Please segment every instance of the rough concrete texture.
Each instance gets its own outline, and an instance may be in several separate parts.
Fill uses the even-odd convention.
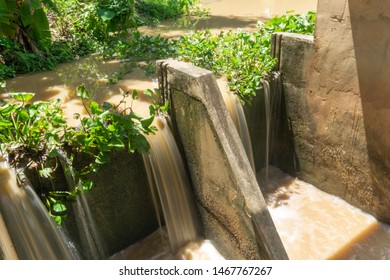
[[[100,238],[107,257],[116,253],[147,236],[158,228],[157,216],[152,202],[142,156],[138,153],[132,154],[125,152],[113,152],[111,155],[111,162],[101,167],[98,173],[90,176],[94,183],[94,187],[87,193],[87,197],[92,215],[95,221]],[[74,221],[70,220],[65,220],[65,225],[73,239],[79,244],[78,235],[78,230]],[[79,245],[82,257],[85,257],[85,252],[82,251],[83,246]]]
[[[284,77],[287,108],[295,136],[296,149],[300,165],[300,178],[315,185],[321,189],[338,196],[386,221],[390,221],[390,182],[390,109],[390,67],[390,35],[384,31],[390,28],[390,2],[385,0],[357,1],[338,0],[324,1],[319,0],[318,7],[316,29],[313,49],[310,38],[300,36],[280,35],[275,53],[279,53],[280,63],[279,67]]]
[[[270,99],[269,104],[270,118],[269,122],[270,126],[269,136],[269,155],[268,164],[278,168],[292,176],[297,176],[297,162],[295,156],[295,152],[292,134],[289,123],[286,110],[286,105],[282,79],[277,79],[276,73],[272,73],[266,78],[269,82],[270,88]],[[244,109],[245,115],[250,135],[255,163],[256,173],[261,172],[266,166],[267,132],[267,123],[265,97],[264,87],[257,94],[251,104],[245,104]],[[259,181],[261,188],[263,182]]]
[[[205,238],[210,239],[225,258],[230,259],[257,259],[261,258],[286,259],[288,258],[272,220],[236,130],[224,104],[215,79],[211,72],[182,62],[169,60],[157,62],[160,75],[160,83],[165,86],[161,89],[165,95],[169,92],[171,101],[172,113],[186,156],[197,202],[203,225]]]

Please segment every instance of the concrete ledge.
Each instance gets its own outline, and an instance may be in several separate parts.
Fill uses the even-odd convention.
[[[171,100],[172,117],[176,123],[177,130],[187,159],[199,210],[204,228],[204,234],[207,239],[211,239],[219,251],[228,259],[288,259],[287,255],[272,220],[261,192],[234,125],[227,111],[214,76],[211,72],[182,62],[168,60],[157,62],[162,93]]]

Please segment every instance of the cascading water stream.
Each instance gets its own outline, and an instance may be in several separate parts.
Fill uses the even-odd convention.
[[[266,131],[265,150],[265,184],[268,184],[269,176],[269,162],[270,142],[270,136],[271,122],[270,101],[270,88],[269,83],[265,78],[263,81],[264,94],[265,112]]]
[[[236,95],[229,92],[221,91],[224,102],[228,110],[237,130],[250,163],[254,172],[255,170],[255,166],[253,152],[252,145],[248,128],[244,112],[243,107]]]
[[[147,136],[151,149],[149,154],[144,156],[145,167],[152,186],[155,186],[156,190],[151,189],[153,194],[157,191],[167,230],[172,251],[175,252],[181,247],[188,243],[199,239],[200,226],[193,198],[191,192],[191,185],[175,140],[168,123],[167,119],[160,117],[156,119],[156,121],[159,131],[154,135]],[[161,208],[157,204],[156,209]]]
[[[264,191],[268,207],[290,259],[390,259],[390,226],[378,222],[375,218],[352,206],[340,198],[321,191],[315,187],[298,179],[290,176],[270,164],[274,144],[273,140],[277,138],[276,132],[281,123],[282,90],[283,86],[279,72],[270,73],[271,83],[267,80],[263,79],[266,132],[265,169],[258,174],[262,184],[265,185]],[[295,169],[297,166],[296,157],[293,162]]]
[[[7,244],[1,249],[6,258],[16,258],[28,260],[39,259],[39,260],[62,259],[75,259],[74,255],[64,240],[64,238],[42,203],[27,181],[22,187],[18,187],[15,172],[10,168],[6,159],[0,156],[0,212],[4,223],[0,220],[0,226],[2,238],[0,243],[3,247],[3,243],[12,241],[13,245]],[[4,238],[3,234],[9,235]]]
[[[4,220],[1,214],[0,215],[0,261],[1,259],[12,260],[18,260],[18,256],[14,247],[10,236]]]
[[[105,250],[102,244],[100,236],[98,231],[92,214],[89,206],[88,199],[84,191],[80,191],[82,192],[76,197],[76,202],[74,205],[74,209],[77,226],[83,249],[84,254],[87,259],[95,260],[102,259],[106,256]],[[61,165],[65,171],[64,174],[68,188],[71,190],[75,189],[77,185],[76,185],[74,173],[73,169],[66,157],[61,154],[59,156]]]

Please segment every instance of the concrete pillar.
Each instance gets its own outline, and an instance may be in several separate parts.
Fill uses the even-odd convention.
[[[224,103],[214,76],[210,71],[182,62],[168,60],[158,62],[161,89],[164,95],[169,96],[171,102],[172,116],[187,159],[198,207],[203,225],[205,238],[210,239],[225,258],[232,259],[288,259],[287,255],[274,225],[236,129]]]

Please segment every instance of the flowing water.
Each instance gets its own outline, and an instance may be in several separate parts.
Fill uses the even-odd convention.
[[[177,145],[167,121],[165,118],[157,118],[156,123],[159,132],[154,135],[148,135],[147,139],[150,144],[151,149],[149,154],[144,157],[146,167],[149,178],[149,181],[154,181],[154,185],[157,190],[171,246],[174,252],[188,243],[199,239],[200,225],[193,197],[191,191],[191,185]],[[160,207],[156,205],[157,210]]]
[[[278,169],[268,165],[270,138],[273,129],[274,107],[271,103],[270,94],[280,96],[279,87],[275,87],[271,93],[268,82],[264,81],[264,85],[267,149],[265,156],[266,165],[264,169],[257,174],[258,181],[265,196],[268,207],[278,232],[282,240],[290,259],[390,259],[390,225],[380,223],[372,216],[365,213],[336,196],[330,195],[307,183],[283,173]],[[275,74],[275,79],[281,78]]]
[[[150,154],[143,154],[146,171],[157,214],[160,219],[160,229],[139,242],[112,256],[111,259],[220,259],[224,259],[214,247],[209,240],[202,240],[200,235],[201,229],[200,223],[191,189],[191,184],[181,155],[170,126],[169,118],[161,117],[154,120],[159,132],[154,135],[148,135],[147,138],[151,147]]]
[[[295,259],[390,259],[390,227],[338,198],[325,193],[311,185],[282,173],[270,165],[268,171],[258,174],[259,181],[264,190],[270,212],[290,258]],[[162,133],[150,138],[153,154],[150,158],[149,171],[157,181],[165,181],[172,189],[161,189],[156,185],[158,196],[154,199],[166,218],[161,219],[163,227],[143,242],[132,245],[129,255],[118,253],[117,258],[137,258],[164,259],[180,258],[187,259],[210,258],[217,259],[222,258],[209,241],[199,240],[198,226],[195,222],[178,229],[172,226],[172,221],[187,220],[197,220],[190,204],[192,200],[185,202],[181,197],[191,196],[178,190],[176,185],[188,185],[188,179],[176,179],[177,173],[186,173],[176,151],[168,151],[175,141],[166,128],[170,127],[161,119],[158,124]],[[16,90],[38,92],[36,99],[62,99],[69,122],[73,122],[73,113],[85,113],[81,102],[75,95],[75,87],[84,82],[95,94],[94,98],[99,102],[107,101],[111,102],[120,101],[119,88],[125,91],[142,90],[155,87],[151,77],[146,76],[142,69],[138,68],[124,77],[115,85],[108,85],[106,78],[124,64],[118,61],[104,62],[93,56],[75,62],[61,65],[54,71],[21,76],[7,82],[7,86]],[[190,29],[200,29],[211,26],[215,31],[240,27],[249,29],[254,28],[258,20],[293,9],[298,12],[306,10],[315,10],[316,1],[308,0],[276,0],[254,1],[219,0],[221,1],[204,1],[204,7],[211,9],[212,15],[205,21],[199,20],[184,22],[178,27],[163,23],[157,28],[145,28],[140,31],[154,33],[171,32],[169,36],[181,35]],[[8,215],[2,210],[0,220],[2,257],[9,258],[30,258],[72,258],[73,254],[68,254],[65,245],[61,250],[66,252],[59,256],[49,252],[36,254],[27,239],[35,238],[30,229],[22,229],[29,233],[26,237],[14,237],[14,228],[10,227]],[[232,117],[240,131],[240,123],[244,123],[237,101],[229,98],[228,105],[236,110]],[[142,97],[133,103],[134,110],[144,115],[148,113],[148,102]],[[31,189],[27,187],[25,192],[21,189],[10,188],[16,197],[23,197],[36,201]],[[164,209],[163,204],[169,205],[173,204],[167,193],[173,190],[173,199],[179,201],[178,209],[188,209],[184,211],[178,210]],[[9,203],[9,192],[1,188],[2,208]],[[47,218],[34,218],[25,224],[40,224]],[[171,168],[178,157],[180,166]],[[8,182],[2,174],[1,184]],[[27,249],[21,249],[19,244],[24,244]],[[268,133],[273,133],[270,124]],[[172,254],[172,245],[177,252]],[[247,136],[241,136],[246,143]],[[57,231],[53,238],[59,238]],[[268,173],[268,180],[263,176]],[[215,253],[204,253],[207,250]],[[20,205],[20,201],[12,203]],[[164,180],[163,175],[169,175]]]
[[[271,125],[271,118],[270,87],[269,83],[267,80],[263,80],[264,97],[265,109],[266,129],[265,150],[265,176],[264,180],[267,185],[269,178],[269,155],[270,151]]]
[[[390,259],[390,226],[379,222],[372,216],[351,205],[339,198],[321,191],[315,187],[298,179],[290,177],[274,167],[270,166],[269,177],[269,182],[266,188],[265,195],[269,210],[282,240],[290,259],[306,260],[311,259]],[[264,179],[259,173],[259,181]]]
[[[244,147],[250,163],[253,170],[255,171],[255,166],[253,152],[252,145],[248,128],[243,108],[237,96],[227,91],[221,91],[224,102],[228,110],[237,130]],[[226,82],[224,81],[221,83],[223,84]]]
[[[282,15],[289,11],[293,11],[296,13],[302,13],[308,11],[315,11],[317,7],[317,0],[243,0],[239,1],[235,0],[205,0],[201,2],[203,8],[209,9],[210,13],[209,17],[191,17],[182,19],[163,22],[156,27],[141,27],[140,31],[145,34],[152,35],[160,35],[164,37],[178,37],[189,31],[210,29],[213,32],[217,32],[233,30],[238,28],[249,31],[253,31],[257,29],[257,23],[260,21],[264,22],[274,16],[278,15]]]
[[[330,195],[303,181],[284,173],[275,167],[269,165],[271,138],[275,124],[277,106],[280,106],[280,100],[281,94],[279,84],[271,89],[268,80],[263,80],[266,127],[266,141],[265,166],[257,175],[258,180],[266,199],[267,205],[290,259],[302,260],[315,259],[390,259],[390,225],[378,222],[374,217],[349,204],[336,196]],[[236,113],[243,111],[241,103],[232,98],[227,89],[226,79],[219,79],[218,83],[226,105],[239,134],[242,139],[250,139],[244,114]],[[251,142],[243,140],[243,144],[248,152],[251,148]],[[280,78],[278,73],[273,73],[274,78],[278,83]],[[277,104],[271,103],[271,93],[274,97],[273,101]]]
[[[91,213],[88,201],[87,193],[83,191],[76,197],[76,201],[73,205],[78,231],[79,237],[80,237],[83,254],[86,259],[93,260],[103,259],[106,255],[105,250],[95,223],[94,217]],[[75,179],[75,175],[72,167],[69,163],[69,161],[64,155],[60,155],[60,162],[64,171],[65,179],[69,190],[73,190],[77,187]]]
[[[165,118],[157,118],[156,123],[159,132],[153,135],[148,135],[147,138],[150,145],[150,153],[145,158],[148,175],[153,177],[160,201],[168,233],[169,240],[173,251],[177,251],[181,247],[188,243],[199,239],[200,225],[193,197],[190,192],[191,186],[182,158],[170,128],[168,122]],[[157,210],[160,207],[156,206]]]
[[[0,219],[1,251],[6,259],[25,259],[29,260],[34,259],[44,260],[55,259],[74,259],[75,255],[64,241],[64,238],[40,200],[27,181],[21,188],[17,184],[17,180],[15,172],[11,170],[5,158],[0,158],[0,211],[2,218]]]

